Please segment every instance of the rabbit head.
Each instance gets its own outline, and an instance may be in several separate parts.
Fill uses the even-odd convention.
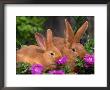
[[[69,22],[65,19],[66,30],[65,31],[65,46],[63,47],[65,47],[63,51],[63,53],[67,55],[69,59],[69,60],[73,60],[78,56],[81,58],[85,57],[84,56],[87,52],[84,47],[80,42],[80,40],[83,35],[87,29],[88,27],[88,21],[87,21],[78,29],[76,33],[74,32]]]
[[[35,34],[35,38],[37,42],[40,47],[44,52],[43,55],[44,59],[48,65],[56,64],[55,63],[57,59],[58,61],[59,57],[60,59],[62,55],[59,49],[57,48],[56,47],[53,42],[53,37],[52,32],[49,28],[47,31],[47,35],[46,40],[44,36],[39,33],[37,33]]]

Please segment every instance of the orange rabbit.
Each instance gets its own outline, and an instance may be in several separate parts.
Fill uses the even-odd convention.
[[[73,72],[74,74],[75,66],[75,59],[79,56],[81,58],[82,58],[86,55],[85,54],[89,53],[85,50],[84,46],[80,43],[80,40],[87,29],[88,27],[88,21],[87,21],[77,30],[76,35],[68,21],[65,19],[66,30],[65,31],[64,35],[65,35],[64,39],[62,38],[56,38],[58,39],[54,41],[57,48],[58,47],[62,53],[62,55],[66,55],[68,58],[67,66],[68,64]]]
[[[35,35],[36,40],[37,40],[39,46],[34,45],[30,45],[22,48],[19,50],[17,50],[17,56],[16,58],[17,62],[26,62],[32,64],[30,65],[35,64],[42,64],[44,67],[45,68],[49,66],[50,65],[55,64],[55,60],[59,59],[62,55],[61,56],[61,52],[57,49],[53,43],[53,42],[52,38],[53,40],[52,32],[51,30],[47,30],[47,39],[44,38],[41,34],[37,33]]]
[[[72,66],[72,70],[74,70],[75,62],[76,57],[80,56],[78,57],[82,58],[86,55],[85,54],[89,53],[85,50],[84,46],[80,43],[80,40],[87,29],[88,27],[88,21],[87,21],[78,29],[76,33],[74,32],[71,26],[67,20],[65,19],[66,30],[65,31],[65,40],[64,38],[65,44],[62,50],[64,51],[62,51],[63,53],[62,54],[67,56],[69,60],[68,61],[68,66],[69,64],[71,68]]]
[[[69,22],[65,19],[66,30],[64,32],[65,37],[64,38],[58,37],[54,37],[53,41],[54,39],[54,44],[58,49],[59,47],[59,49],[62,53],[62,54],[67,56],[69,59],[70,62],[72,59],[72,61],[78,56],[81,58],[83,58],[87,52],[84,47],[80,42],[80,40],[87,29],[88,27],[88,21],[87,21],[77,30],[76,35],[72,28]]]

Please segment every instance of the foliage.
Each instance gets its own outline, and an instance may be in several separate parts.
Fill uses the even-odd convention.
[[[94,64],[91,66],[87,68],[88,67],[85,67],[86,62],[82,59],[78,57],[77,59],[76,57],[76,66],[75,66],[77,70],[76,71],[77,74],[94,74]]]
[[[26,74],[30,72],[28,72],[29,70],[30,64],[22,62],[17,62],[16,65],[16,74]]]
[[[90,53],[93,53],[94,51],[94,40],[92,39],[88,39],[86,43],[84,45],[85,49]]]
[[[19,48],[23,45],[35,44],[36,42],[34,36],[35,32],[42,32],[44,29],[44,22],[48,19],[45,17],[46,18],[42,17],[30,16],[17,16],[16,19],[16,31],[17,35],[16,33],[16,38],[17,50]]]
[[[76,57],[76,66],[75,67],[79,70],[75,72],[82,74],[85,73],[84,65],[84,61],[78,57],[77,59]]]
[[[73,18],[75,21],[73,28],[74,31],[77,31],[81,26],[87,19],[87,17],[85,16],[74,16]]]
[[[64,70],[65,74],[67,74],[71,73],[71,69],[69,65],[64,65],[63,68],[60,69]]]

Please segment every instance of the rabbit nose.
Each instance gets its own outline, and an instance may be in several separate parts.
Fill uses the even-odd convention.
[[[59,53],[58,55],[57,53],[56,59],[58,59],[62,57],[63,56]]]
[[[63,56],[58,58],[57,60],[67,59],[66,60],[69,58],[65,55]]]
[[[58,60],[62,58],[62,56],[59,56],[55,59]]]
[[[75,53],[73,55],[77,57],[79,56],[77,52],[73,52]]]

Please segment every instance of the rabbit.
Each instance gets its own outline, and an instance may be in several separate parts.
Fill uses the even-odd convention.
[[[63,54],[68,56],[69,60],[72,60],[78,56],[81,58],[83,58],[87,52],[84,47],[80,42],[80,40],[83,35],[87,29],[88,27],[88,21],[87,21],[77,30],[76,35],[72,28],[70,24],[67,20],[66,18],[65,20],[65,24],[66,28],[64,32],[65,36],[64,38],[60,37],[54,37],[53,40],[54,44],[62,53]]]
[[[35,64],[41,64],[43,65],[45,69],[50,65],[54,65],[56,60],[58,60],[61,56],[62,58],[62,55],[59,49],[58,50],[54,44],[53,43],[53,39],[52,32],[49,28],[47,31],[47,39],[44,38],[43,35],[42,35],[39,33],[35,33],[35,38],[38,44],[38,46],[36,45],[30,45],[22,48],[18,50],[17,51],[16,58],[17,62],[26,62],[32,65]]]
[[[75,52],[73,53],[77,52],[78,56],[81,58],[82,58],[86,55],[84,54],[87,54],[87,52],[84,47],[80,42],[80,40],[87,29],[88,27],[88,21],[87,21],[78,29],[76,33],[74,32],[71,26],[67,20],[65,19],[66,28],[65,35],[66,46],[72,50],[72,52]]]
[[[63,49],[63,54],[67,55],[69,59],[68,64],[72,69],[73,72],[75,69],[75,61],[78,56],[82,59],[83,59],[86,54],[87,54],[89,53],[85,50],[84,46],[80,43],[80,40],[83,35],[87,29],[88,27],[88,21],[87,21],[78,29],[76,33],[74,32],[69,22],[65,19],[66,30],[65,31],[65,45]]]
[[[55,46],[59,49],[63,56],[66,55],[68,58],[67,66],[68,65],[73,68],[74,71],[75,61],[75,59],[79,56],[82,60],[84,58],[85,54],[89,53],[85,50],[84,46],[80,43],[80,40],[83,35],[84,34],[88,27],[88,21],[87,21],[78,29],[76,33],[74,32],[70,24],[67,20],[66,18],[65,20],[65,24],[66,28],[64,32],[64,38],[60,37],[54,37],[53,41]]]

